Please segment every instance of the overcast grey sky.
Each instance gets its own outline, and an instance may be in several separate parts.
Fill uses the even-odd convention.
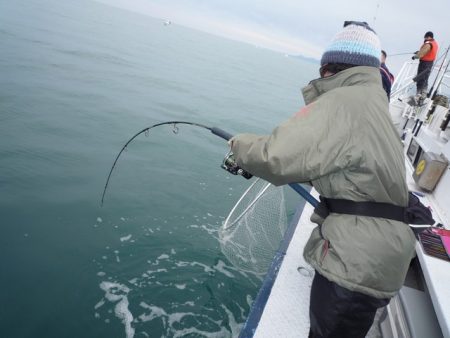
[[[450,0],[343,0],[339,1],[333,0],[202,0],[97,0],[105,3],[155,17],[169,20],[174,23],[204,31],[217,35],[246,42],[289,54],[298,54],[319,59],[323,51],[336,32],[340,30],[345,20],[367,21],[379,35],[383,49],[388,53],[388,66],[398,71],[401,64],[411,56],[406,55],[389,57],[390,54],[413,52],[420,48],[425,31],[432,30],[443,52],[450,43]]]

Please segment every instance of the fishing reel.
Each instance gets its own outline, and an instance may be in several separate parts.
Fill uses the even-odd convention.
[[[254,176],[238,166],[235,160],[233,153],[230,150],[226,155],[221,166],[221,168],[225,169],[225,170],[234,175],[238,175],[242,176],[247,179],[249,179]]]

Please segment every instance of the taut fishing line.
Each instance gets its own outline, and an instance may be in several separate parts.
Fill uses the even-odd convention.
[[[260,179],[256,179],[244,193],[229,214],[219,231],[219,236],[222,252],[234,266],[241,270],[258,274],[266,272],[282,239],[287,228],[287,219],[285,205],[285,200],[282,187],[276,187],[271,184]],[[232,138],[231,134],[219,128],[206,126],[202,124],[184,121],[165,121],[140,130],[128,140],[118,153],[109,172],[101,199],[101,206],[103,206],[105,196],[112,173],[122,153],[135,138],[144,133],[148,135],[151,129],[164,125],[173,125],[173,132],[178,133],[177,125],[184,124],[198,127],[208,130],[213,134],[228,141]],[[253,176],[238,166],[231,151],[229,151],[223,161],[221,167],[233,175],[239,175],[249,179]],[[304,188],[297,184],[288,184],[309,202],[314,205],[318,203]]]

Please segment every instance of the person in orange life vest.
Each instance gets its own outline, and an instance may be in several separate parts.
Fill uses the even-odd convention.
[[[424,34],[424,42],[419,51],[417,51],[411,59],[418,59],[420,60],[416,77],[413,79],[416,83],[417,91],[417,97],[423,100],[427,96],[428,80],[432,70],[433,64],[437,56],[438,50],[439,48],[434,36],[433,32],[429,31]]]
[[[386,92],[389,101],[390,98],[391,88],[391,87],[394,81],[394,75],[390,72],[385,63],[387,55],[385,51],[383,49],[381,52],[381,59],[380,70],[382,82],[383,87]]]

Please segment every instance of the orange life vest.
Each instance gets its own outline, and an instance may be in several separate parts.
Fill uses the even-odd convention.
[[[436,41],[437,40],[431,39],[433,40],[428,40],[424,43],[428,43],[431,44],[431,49],[426,55],[419,59],[422,61],[434,61],[436,58],[438,49],[438,45]]]

